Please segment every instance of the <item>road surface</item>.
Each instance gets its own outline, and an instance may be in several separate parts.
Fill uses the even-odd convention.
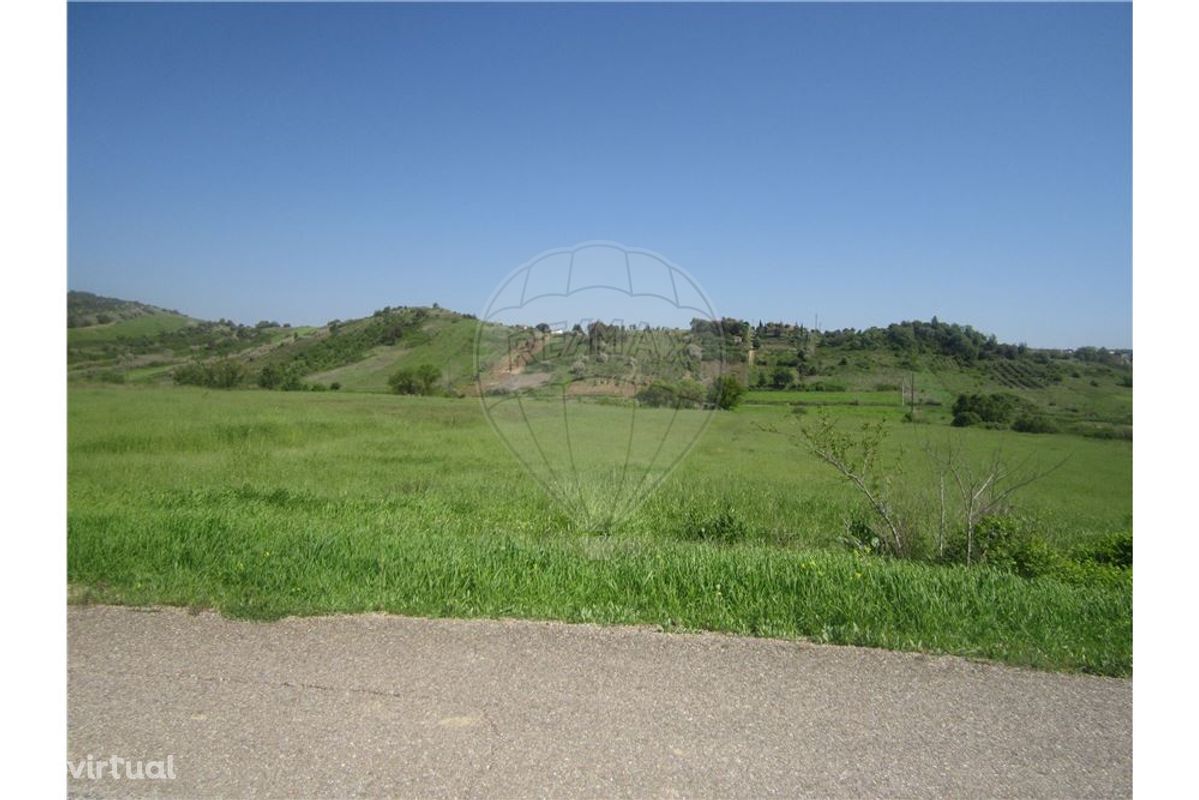
[[[83,773],[66,779],[73,797],[402,797],[406,798],[639,797],[1125,797],[1131,794],[1131,683],[1124,680],[1036,672],[950,658],[717,635],[664,634],[648,629],[504,621],[429,620],[379,615],[293,619],[272,623],[235,622],[210,613],[75,606],[69,609],[69,758]],[[115,755],[119,777],[87,777],[88,755],[92,766]],[[145,775],[169,757],[173,777],[129,779],[135,761]]]

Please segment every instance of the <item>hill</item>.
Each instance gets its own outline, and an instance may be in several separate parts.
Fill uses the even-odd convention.
[[[483,325],[472,316],[436,307],[385,307],[363,318],[304,328],[266,321],[249,326],[226,320],[206,321],[141,303],[71,291],[68,296],[68,374],[74,380],[120,382],[170,382],[292,390],[303,389],[386,392],[396,370],[432,366],[439,376],[431,390],[449,395],[527,393],[546,395],[605,396],[618,402],[700,403],[716,374],[732,374],[750,389],[745,402],[751,406],[790,406],[799,413],[816,406],[899,409],[908,422],[1013,427],[1033,432],[1057,430],[1101,437],[1130,438],[1132,421],[1132,353],[1098,348],[1047,350],[1003,343],[968,326],[941,322],[904,321],[882,328],[819,331],[779,322],[695,321],[689,330],[641,330],[595,323],[586,330],[552,331],[547,327]],[[476,338],[482,370],[475,374]]]
[[[146,317],[170,317],[186,320],[185,316],[177,312],[138,302],[106,297],[83,291],[69,291],[67,299],[67,325],[69,329],[89,328],[95,330],[104,330],[124,322]]]
[[[173,368],[192,360],[234,355],[279,339],[289,326],[263,322],[252,328],[223,319],[215,322],[196,319],[175,311],[137,302],[72,291],[67,298],[68,321],[67,362],[69,379],[120,382],[169,378]]]
[[[68,343],[73,348],[86,350],[89,346],[124,338],[131,339],[175,331],[198,322],[178,312],[142,303],[101,296],[86,292],[70,291],[68,295],[67,304]]]
[[[903,406],[910,421],[980,424],[986,427],[1006,427],[1021,422],[1099,437],[1130,438],[1132,422],[1132,352],[1089,347],[1072,350],[1039,349],[1003,343],[970,327],[934,320],[927,322],[903,322],[861,330],[816,331],[781,323],[761,323],[745,332],[750,341],[746,377],[757,392],[751,392],[750,402],[791,402],[800,406],[848,403]],[[971,419],[971,408],[994,399],[1001,406],[987,419]]]

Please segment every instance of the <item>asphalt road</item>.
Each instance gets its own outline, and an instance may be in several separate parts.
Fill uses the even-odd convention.
[[[67,778],[74,797],[740,797],[1103,797],[1131,795],[1131,682],[1037,672],[948,658],[715,635],[664,634],[650,630],[523,622],[430,620],[374,615],[248,623],[172,610],[69,608],[69,759],[83,766],[116,756],[143,763],[169,760],[175,778],[130,780],[131,765],[116,764],[121,777]]]

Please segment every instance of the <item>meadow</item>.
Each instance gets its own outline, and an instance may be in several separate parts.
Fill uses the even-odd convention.
[[[657,625],[670,630],[709,630],[954,654],[1038,667],[1125,676],[1131,669],[1131,573],[1097,581],[1023,576],[997,569],[898,560],[849,549],[841,540],[858,498],[838,476],[794,441],[793,430],[805,419],[783,403],[761,403],[714,414],[698,443],[647,501],[613,527],[596,531],[554,502],[498,438],[474,399],[335,392],[214,391],[188,387],[74,386],[69,390],[68,577],[72,601],[181,605],[254,618],[369,611],[438,616],[511,617]],[[1018,512],[1062,550],[1131,528],[1131,442],[902,423],[903,408],[864,401],[835,408],[851,422],[862,414],[888,422],[887,450],[919,486],[928,467],[915,455],[932,438],[950,436],[971,452],[1003,451],[1061,466],[1020,493]],[[602,442],[616,408],[579,402],[576,429]]]

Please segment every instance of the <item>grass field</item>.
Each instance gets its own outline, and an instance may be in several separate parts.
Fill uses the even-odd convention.
[[[75,600],[188,605],[255,617],[377,610],[423,615],[498,616],[650,624],[959,654],[1040,667],[1122,675],[1131,671],[1131,579],[1078,583],[1043,577],[1029,579],[995,570],[900,561],[850,552],[839,543],[846,513],[857,500],[829,470],[781,434],[797,419],[788,406],[764,405],[717,413],[697,446],[660,488],[617,529],[597,536],[549,500],[489,427],[477,400],[335,393],[291,393],[126,386],[70,389],[68,578]],[[1131,443],[896,423],[890,446],[896,452],[915,452],[929,436],[955,435],[979,453],[996,446],[1065,464],[1022,494],[1020,511],[1061,547],[1131,527]],[[599,442],[621,409],[579,403],[574,425]],[[731,532],[720,544],[702,535],[714,525]],[[898,418],[901,409],[879,407],[876,414]]]

